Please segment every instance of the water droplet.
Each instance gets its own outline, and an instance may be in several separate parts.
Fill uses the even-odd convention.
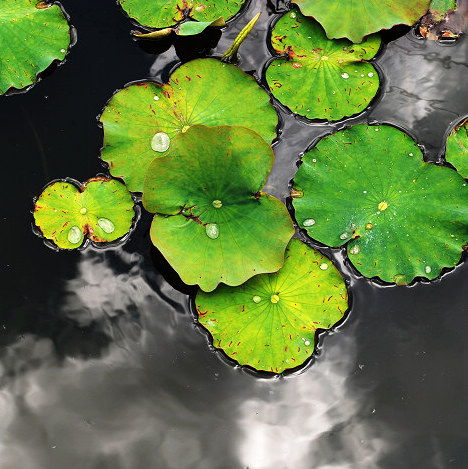
[[[311,344],[309,340],[305,340],[304,343],[305,346],[310,346],[310,344]]]
[[[315,220],[311,218],[307,219],[306,218],[303,222],[303,226],[307,227],[309,226],[313,226],[315,224]]]
[[[367,190],[363,190],[363,193],[366,194],[367,194]]]
[[[341,74],[342,78],[347,79],[349,78],[349,74],[345,72],[344,72]]]
[[[254,295],[252,299],[254,303],[259,303],[261,301],[261,297],[256,295],[255,297]]]
[[[73,244],[77,244],[80,243],[83,237],[83,234],[79,227],[76,226],[72,226],[69,231],[67,237],[69,242]]]
[[[379,128],[375,128],[376,133],[378,130],[379,132]]]
[[[340,239],[344,240],[348,238],[349,236],[350,235],[346,232],[345,232],[340,235]]]
[[[99,218],[98,220],[98,224],[103,231],[109,234],[113,232],[115,230],[115,226],[113,223],[113,222],[106,218]]]
[[[413,156],[413,153],[409,153],[409,156]]]
[[[291,14],[290,12],[290,17],[294,19],[295,17],[296,19],[296,15],[293,11]]]
[[[378,208],[381,211],[383,211],[387,209],[388,207],[388,203],[385,201],[383,201],[379,203]]]
[[[153,137],[151,143],[151,147],[154,151],[159,152],[164,152],[169,148],[170,144],[170,139],[168,135],[166,133],[162,132],[157,132]]]
[[[219,200],[213,200],[212,204],[214,208],[221,208],[222,206],[222,202]]]
[[[332,94],[336,94],[336,91],[332,91]]]
[[[67,51],[65,49],[61,49],[61,53],[65,53]]]
[[[373,72],[369,72],[368,75],[368,77],[373,77],[374,75],[374,73]]]
[[[158,96],[154,96],[153,100],[154,99],[156,101],[158,101],[160,98]]]
[[[356,245],[352,247],[349,252],[354,255],[358,254],[360,251],[360,247],[357,245]]]
[[[359,75],[362,77],[364,77],[364,74]]]
[[[270,299],[271,303],[275,304],[279,302],[280,301],[280,297],[276,294],[275,294],[273,295],[272,295]]]
[[[80,214],[85,215],[87,213],[87,209],[84,207],[83,206],[80,210]]]
[[[210,223],[205,226],[205,228],[207,236],[211,239],[217,239],[219,236],[219,228],[217,224],[215,223]]]
[[[430,266],[426,266],[425,268],[425,272],[428,274],[431,273],[431,269],[432,270]]]
[[[320,264],[319,268],[322,270],[326,270],[328,269],[328,265],[327,263],[324,263]]]
[[[371,230],[373,227],[374,226],[370,223],[369,223],[365,225],[365,229],[367,230]]]
[[[318,161],[315,159],[312,160],[314,163]]]

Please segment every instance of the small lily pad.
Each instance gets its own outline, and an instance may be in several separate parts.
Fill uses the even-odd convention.
[[[245,0],[231,0],[223,2],[216,2],[212,0],[198,0],[190,1],[183,0],[179,2],[175,0],[119,0],[122,7],[127,13],[131,17],[143,25],[156,28],[165,28],[190,18],[202,22],[211,22],[222,16],[227,21],[239,11]]]
[[[199,34],[206,30],[209,27],[214,27],[218,28],[226,25],[225,20],[221,17],[209,22],[187,21],[173,28],[166,28],[147,33],[134,32],[133,35],[140,39],[160,39],[168,36],[173,33],[179,36],[191,36]]]
[[[39,197],[35,205],[34,214],[35,222],[45,238],[49,239],[62,249],[73,249],[81,246],[86,237],[97,243],[110,242],[122,237],[128,232],[131,227],[134,214],[134,203],[131,195],[123,184],[117,181],[103,177],[97,177],[89,180],[79,187],[67,181],[58,181],[48,185]]]
[[[347,292],[344,280],[330,260],[298,240],[292,238],[286,250],[284,266],[276,273],[255,276],[239,287],[221,286],[211,293],[199,291],[196,297],[196,306],[200,323],[209,331],[213,338],[213,345],[221,349],[230,357],[242,365],[248,365],[258,370],[280,373],[287,369],[294,368],[303,364],[314,352],[316,329],[328,329],[342,319],[347,307]]]
[[[323,29],[315,20],[303,16],[296,8],[295,9],[282,17],[275,26],[272,33],[272,45],[277,52],[288,56],[274,60],[267,69],[266,76],[271,91],[276,98],[294,112],[312,119],[326,119],[330,121],[337,120],[360,112],[366,108],[377,93],[379,86],[379,78],[376,68],[367,61],[374,57],[379,50],[381,42],[379,35],[373,35],[361,44],[353,44],[347,40],[331,40],[327,38]]]
[[[457,126],[454,129],[450,134],[447,140],[445,159],[450,163],[457,168],[458,172],[465,178],[468,178],[468,119]]]
[[[423,162],[421,151],[414,141],[402,131],[387,125],[372,126],[357,125],[324,138],[304,156],[302,164],[295,177],[294,190],[300,196],[292,199],[299,227],[306,229],[309,236],[324,244],[336,247],[346,244],[350,262],[366,277],[378,277],[384,281],[405,284],[409,283],[416,277],[436,278],[444,267],[454,267],[460,260],[461,254],[468,241],[468,188],[464,179],[454,169]]]
[[[153,159],[144,183],[143,204],[148,211],[155,214],[151,228],[151,239],[186,284],[198,284],[204,291],[211,291],[221,282],[230,285],[238,285],[257,274],[276,271],[282,266],[285,248],[294,231],[287,209],[279,200],[270,195],[260,192],[272,167],[274,158],[272,150],[263,138],[250,129],[236,126],[209,127],[197,125],[175,138],[166,157]]]
[[[54,60],[63,61],[71,41],[69,25],[59,5],[31,0],[2,0],[0,8],[0,95],[4,93],[11,88],[22,89],[36,82],[37,75],[51,65]]]
[[[268,93],[258,85],[254,79],[233,65],[225,64],[215,59],[198,59],[180,66],[172,75],[169,83],[164,85],[148,82],[132,85],[116,93],[103,112],[101,119],[104,129],[104,146],[101,156],[109,165],[111,174],[116,177],[123,178],[131,191],[141,192],[143,188],[143,181],[149,166],[153,159],[165,155],[170,147],[161,146],[154,148],[152,142],[156,134],[165,133],[170,144],[176,135],[186,131],[195,124],[202,124],[212,126],[223,124],[230,125],[240,125],[253,129],[269,142],[276,136],[277,114],[270,102]]]
[[[298,5],[304,15],[314,17],[324,28],[328,37],[332,39],[337,38],[347,38],[356,43],[361,42],[365,36],[379,31],[383,29],[389,29],[395,25],[401,24],[412,25],[427,12],[431,0],[365,0],[361,1],[349,0],[293,0]]]

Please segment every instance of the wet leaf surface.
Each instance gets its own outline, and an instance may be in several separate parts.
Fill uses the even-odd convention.
[[[74,184],[64,181],[52,182],[40,195],[35,205],[34,214],[35,222],[45,237],[53,242],[62,249],[73,249],[81,246],[86,237],[97,243],[114,241],[126,234],[131,227],[134,214],[134,202],[126,187],[118,181],[101,177],[97,177],[89,180],[82,185],[81,190]]]
[[[176,135],[197,124],[212,126],[224,124],[229,125],[240,125],[253,129],[269,142],[275,138],[278,119],[276,112],[270,102],[268,93],[259,86],[254,79],[233,65],[225,64],[215,59],[198,59],[180,66],[172,75],[168,84],[162,85],[150,82],[135,84],[123,89],[115,94],[100,117],[104,127],[104,147],[101,155],[103,160],[109,163],[110,171],[113,176],[123,178],[131,191],[141,192],[143,188],[143,181],[150,163],[156,158],[164,155],[170,147],[152,145],[155,134],[166,134],[170,144]]]
[[[315,343],[315,334],[318,329],[328,329],[342,318],[347,308],[347,294],[345,282],[330,260],[297,239],[292,239],[286,249],[284,266],[277,273],[257,275],[238,287],[221,286],[211,293],[199,291],[196,298],[196,305],[200,323],[212,334],[214,346],[221,349],[230,357],[242,365],[248,365],[258,370],[280,373],[287,369],[294,368],[304,363],[313,354]]]
[[[389,29],[395,25],[402,24],[412,25],[428,11],[430,0],[365,0],[357,2],[353,0],[295,0],[294,3],[298,5],[304,15],[313,17],[323,26],[329,38],[347,38],[356,43],[361,42],[365,36],[379,31],[383,29]]]
[[[273,196],[260,192],[272,167],[274,157],[271,148],[258,134],[246,128],[222,126],[215,127],[193,126],[173,140],[168,156],[153,160],[144,183],[143,204],[148,211],[156,214],[151,227],[151,240],[187,284],[198,284],[203,290],[212,291],[220,282],[230,285],[239,285],[255,274],[277,271],[282,265],[285,248],[294,231],[291,220],[285,206]]]
[[[367,277],[378,277],[384,281],[405,284],[409,283],[416,277],[436,278],[444,267],[454,267],[460,260],[461,254],[468,240],[468,188],[464,179],[453,169],[423,162],[420,149],[408,135],[393,127],[384,125],[378,126],[357,125],[322,139],[305,157],[295,177],[294,190],[303,190],[303,197],[292,199],[299,227],[306,229],[310,237],[330,246],[340,246],[346,244],[349,258],[358,271]]]
[[[338,120],[344,117],[359,113],[367,107],[378,91],[379,85],[379,78],[376,68],[369,62],[379,51],[381,41],[379,35],[373,35],[360,45],[354,44],[347,40],[328,40],[321,25],[314,20],[303,16],[297,8],[282,17],[275,26],[272,33],[272,45],[279,54],[286,54],[287,56],[273,61],[267,70],[266,77],[272,92],[276,98],[294,112],[312,119]]]
[[[56,60],[60,61],[64,59],[71,40],[68,22],[58,4],[51,5],[33,0],[2,0],[0,8],[0,95],[4,93],[11,88],[22,89],[35,83],[38,74],[46,69]]]
[[[447,140],[445,159],[454,166],[463,177],[468,178],[468,119],[457,126],[454,129],[450,134]]]

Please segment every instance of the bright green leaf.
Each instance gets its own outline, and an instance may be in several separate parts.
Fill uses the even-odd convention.
[[[36,82],[36,76],[50,66],[54,60],[62,61],[70,44],[70,35],[69,26],[59,6],[40,3],[34,0],[1,0],[0,11],[0,95],[4,93],[11,88],[22,89]]]
[[[211,126],[224,124],[229,125],[240,125],[253,129],[269,142],[276,136],[277,114],[270,102],[267,92],[258,85],[254,79],[233,65],[225,64],[215,59],[198,59],[180,66],[172,75],[168,84],[162,85],[149,82],[132,85],[116,93],[108,104],[101,117],[104,128],[104,147],[102,151],[102,159],[108,162],[111,174],[116,177],[123,178],[131,191],[142,192],[143,181],[152,159],[165,155],[169,146],[153,144],[163,138],[170,143],[176,135],[187,130],[191,125],[200,124]]]
[[[89,180],[79,188],[73,184],[63,181],[55,182],[46,187],[36,202],[34,212],[35,223],[41,231],[45,238],[51,240],[59,247],[65,249],[72,249],[81,246],[85,236],[98,243],[113,241],[125,235],[131,227],[134,214],[134,202],[126,187],[118,181],[101,177],[97,177]]]
[[[272,167],[274,156],[271,148],[257,133],[242,127],[220,126],[216,127],[194,126],[173,140],[167,157],[154,159],[150,166],[144,183],[143,200],[144,207],[152,213],[156,213],[151,228],[151,240],[187,284],[199,284],[204,291],[211,291],[221,282],[230,285],[239,285],[255,274],[277,271],[283,263],[284,250],[294,231],[291,220],[285,206],[273,196],[260,192]]]
[[[294,188],[300,197],[292,199],[299,227],[307,229],[309,236],[327,245],[337,247],[346,243],[349,257],[354,266],[366,277],[379,277],[386,282],[409,283],[416,277],[436,278],[444,267],[453,267],[458,263],[468,239],[468,188],[464,179],[453,169],[423,162],[420,149],[408,135],[393,127],[384,125],[378,126],[357,125],[322,139],[305,157],[295,177]]]
[[[314,17],[324,28],[329,38],[347,38],[356,43],[360,43],[365,36],[383,29],[389,29],[395,25],[402,24],[412,25],[427,12],[431,0],[362,0],[358,1],[352,0],[293,0],[298,5],[304,15]]]
[[[379,76],[373,65],[367,61],[374,57],[380,48],[380,37],[375,35],[358,45],[346,40],[328,40],[322,28],[314,19],[304,17],[296,8],[282,17],[275,26],[272,33],[272,45],[278,53],[288,55],[272,62],[267,70],[266,76],[271,91],[278,100],[296,113],[312,119],[338,120],[344,117],[359,113],[367,107],[378,91],[379,85]]]
[[[212,335],[214,346],[221,349],[230,357],[242,365],[248,365],[258,370],[280,373],[287,369],[294,368],[304,363],[313,354],[317,329],[328,329],[341,320],[347,308],[347,294],[345,282],[330,260],[298,240],[292,239],[286,251],[284,266],[276,273],[255,276],[239,287],[221,286],[211,293],[198,292],[195,300],[200,322]]]
[[[180,36],[190,36],[199,34],[209,27],[222,27],[226,25],[225,21],[221,16],[213,21],[207,22],[187,21],[174,28],[167,28],[161,29],[148,33],[144,33],[134,32],[133,35],[140,39],[160,39],[169,36],[172,32]]]
[[[447,140],[445,159],[454,166],[456,167],[459,172],[463,177],[468,178],[468,119],[467,119],[453,129]]]
[[[216,2],[212,0],[179,1],[173,0],[119,0],[122,7],[132,19],[133,18],[143,25],[156,28],[164,28],[189,18],[202,22],[211,22],[221,16],[227,20],[236,14],[244,2],[244,0],[231,0],[223,2]]]

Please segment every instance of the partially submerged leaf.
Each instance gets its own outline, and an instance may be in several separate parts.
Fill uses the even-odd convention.
[[[328,37],[332,39],[337,38],[347,38],[356,43],[361,42],[365,36],[379,31],[383,29],[389,29],[395,25],[402,24],[412,25],[427,12],[431,0],[364,0],[360,1],[350,0],[293,0],[298,5],[304,15],[314,17],[324,28]]]
[[[468,241],[468,188],[464,179],[450,168],[423,162],[420,149],[408,135],[393,127],[385,125],[375,126],[357,125],[324,138],[306,155],[295,177],[294,189],[304,195],[293,199],[296,219],[300,227],[306,229],[309,236],[327,245],[336,247],[346,244],[349,258],[354,266],[366,277],[378,277],[384,281],[405,284],[409,283],[416,277],[436,278],[444,267],[454,267],[460,260],[461,254]]]
[[[468,178],[468,118],[455,127],[448,137],[446,147],[445,159],[454,166],[455,166],[458,171],[464,178]]]
[[[54,60],[62,61],[64,59],[71,40],[68,22],[58,4],[49,4],[39,3],[35,0],[2,0],[0,7],[0,95],[4,93],[11,88],[22,89],[36,82],[37,75],[51,65]]]
[[[207,22],[187,21],[173,28],[166,28],[147,33],[134,32],[133,35],[140,39],[160,39],[169,36],[172,32],[180,36],[190,36],[199,34],[209,27],[224,27],[226,24],[223,18],[220,17],[212,21]]]
[[[180,1],[174,0],[119,0],[122,7],[132,19],[133,18],[141,24],[149,27],[160,28],[164,28],[175,24],[190,18],[198,21],[211,23],[218,18],[222,17],[228,20],[237,13],[245,0],[230,0],[223,2],[219,2],[211,0],[184,0]]]
[[[151,213],[156,213],[151,228],[151,240],[187,284],[199,284],[204,291],[211,291],[221,282],[231,285],[239,285],[255,274],[276,271],[281,267],[285,248],[294,231],[291,220],[285,206],[273,196],[260,192],[272,167],[274,157],[270,146],[257,134],[251,130],[241,127],[220,126],[216,127],[194,126],[174,139],[167,157],[156,159],[152,162],[144,183],[143,200],[144,207]]]
[[[257,275],[238,287],[219,286],[212,294],[199,291],[196,297],[196,305],[200,323],[212,334],[214,346],[221,349],[230,357],[242,365],[248,365],[258,370],[280,373],[287,369],[294,368],[304,363],[314,352],[316,329],[328,329],[342,319],[347,307],[347,294],[345,282],[330,260],[298,240],[292,239],[287,247],[284,266],[276,273]]]
[[[370,37],[361,44],[353,44],[347,40],[328,40],[322,28],[315,20],[303,16],[298,10],[294,9],[283,16],[275,26],[272,32],[272,45],[277,52],[288,56],[274,60],[267,69],[266,76],[271,91],[276,98],[294,112],[312,119],[338,120],[344,117],[359,113],[367,107],[378,91],[379,85],[379,76],[373,65],[367,61],[376,55],[380,47],[380,37],[376,35]]]
[[[101,156],[103,160],[109,163],[110,171],[113,176],[123,178],[131,191],[141,192],[143,187],[143,179],[152,160],[167,153],[169,147],[153,145],[153,140],[157,134],[166,134],[170,145],[175,136],[196,124],[202,124],[212,126],[223,124],[230,125],[241,125],[253,129],[269,142],[276,136],[277,114],[269,99],[268,93],[258,85],[254,79],[233,65],[225,64],[215,59],[198,59],[180,66],[172,75],[168,84],[162,85],[150,82],[135,84],[121,90],[115,94],[104,110],[101,119],[104,129],[104,145]]]
[[[125,235],[131,227],[134,214],[134,203],[132,197],[124,185],[115,180],[99,177],[87,181],[79,188],[70,182],[62,181],[54,182],[46,187],[36,202],[34,212],[35,223],[41,231],[44,237],[52,241],[59,247],[65,249],[72,249],[81,246],[86,236],[97,243],[113,241]]]

